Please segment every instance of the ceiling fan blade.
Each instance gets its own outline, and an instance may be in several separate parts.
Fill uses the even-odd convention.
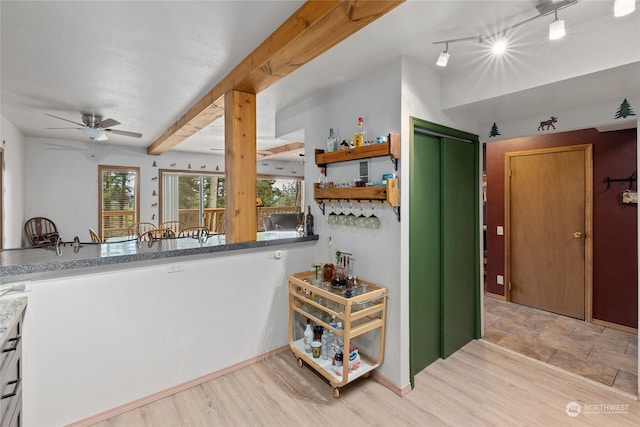
[[[122,124],[116,120],[110,118],[108,119],[103,120],[97,125],[102,128],[104,128],[102,129],[108,128]]]
[[[141,138],[143,134],[139,133],[119,130],[109,129],[102,129],[106,132],[112,133],[118,135],[128,136],[130,137]]]
[[[57,130],[81,130],[85,128],[46,128],[44,129]]]
[[[66,121],[83,127],[87,127],[82,123],[80,123],[70,120],[60,117],[45,113],[45,115],[47,115],[51,117]]]

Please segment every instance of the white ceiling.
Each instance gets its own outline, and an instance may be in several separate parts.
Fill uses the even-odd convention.
[[[303,1],[255,1],[2,1],[0,7],[1,114],[26,135],[86,142],[86,137],[78,130],[52,130],[46,128],[74,126],[45,115],[51,114],[79,122],[81,113],[94,113],[122,122],[118,129],[143,133],[141,140],[110,134],[108,143],[147,147],[295,11]],[[450,43],[451,61],[447,68],[435,67],[435,61],[443,47],[434,41],[489,34],[536,15],[536,0],[508,1],[426,1],[410,0],[258,95],[258,150],[264,150],[304,138],[303,132],[275,139],[274,113],[330,86],[339,84],[401,55],[407,56],[441,73],[444,81],[448,73],[464,72],[464,66],[486,67],[483,73],[490,72],[491,63],[478,65],[478,48],[472,43]],[[522,91],[451,107],[452,112],[475,118],[479,122],[528,114],[533,109],[574,97],[585,103],[611,96],[601,81],[619,85],[622,78],[624,93],[640,93],[639,36],[637,31],[623,42],[631,44],[635,56],[627,67],[600,66],[596,74],[593,69],[573,70],[574,78],[554,83],[546,96],[537,95],[533,105],[530,91]],[[613,0],[583,0],[561,12],[569,31],[576,28],[605,35],[621,22],[612,17]],[[224,147],[224,120],[219,121],[177,146],[177,150],[213,153]],[[519,37],[531,40],[546,36],[547,27],[553,17],[547,16],[518,27]],[[531,61],[530,67],[540,67],[540,58],[529,54],[520,61]],[[638,9],[631,17],[619,18],[633,21],[640,29],[640,13]],[[594,62],[601,58],[600,52],[593,52]]]

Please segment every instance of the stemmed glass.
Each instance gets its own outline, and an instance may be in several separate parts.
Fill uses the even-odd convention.
[[[332,225],[337,225],[338,221],[338,216],[335,212],[335,208],[332,204],[331,208],[331,212],[328,215],[327,220],[328,224],[334,226]]]
[[[366,227],[369,229],[378,229],[380,226],[380,222],[379,218],[375,215],[375,205],[372,205],[372,211],[371,215],[367,218]]]
[[[366,222],[367,218],[364,214],[364,204],[362,203],[360,204],[361,210],[361,212],[359,216],[357,217],[356,222],[356,226],[359,228],[366,228]]]
[[[346,219],[347,215],[344,212],[344,208],[341,203],[340,206],[341,210],[340,214],[337,215],[338,219],[337,220],[337,224],[341,226],[346,225]]]
[[[356,226],[357,217],[356,216],[353,211],[353,204],[350,204],[350,212],[347,216],[345,221],[346,225],[352,227]]]

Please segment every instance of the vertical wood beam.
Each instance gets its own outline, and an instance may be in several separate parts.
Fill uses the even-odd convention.
[[[256,240],[257,227],[256,200],[257,169],[256,164],[256,94],[231,90],[225,94],[224,102],[225,110],[225,201],[225,225],[226,243],[236,243]]]

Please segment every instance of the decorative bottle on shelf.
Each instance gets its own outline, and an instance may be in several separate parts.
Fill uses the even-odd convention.
[[[324,328],[323,331],[321,338],[321,358],[326,360],[329,356],[328,357],[329,351],[329,333],[328,329]]]
[[[354,146],[355,148],[364,146],[364,137],[365,133],[364,128],[363,117],[358,117],[358,127],[357,131],[354,136]]]
[[[308,205],[308,210],[305,219],[305,227],[306,235],[309,236],[313,236],[314,234],[314,218],[312,214],[311,215],[310,205]]]
[[[337,151],[337,138],[335,137],[333,128],[330,128],[329,136],[327,139],[327,152]]]
[[[304,335],[304,348],[305,352],[310,353],[311,353],[311,344],[313,340],[313,333],[310,322],[310,319],[307,319],[306,330],[305,328]]]

